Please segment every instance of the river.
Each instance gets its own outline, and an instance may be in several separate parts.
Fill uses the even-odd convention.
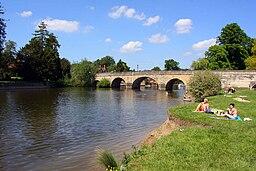
[[[139,91],[129,90],[120,91],[116,90],[89,90],[81,88],[66,88],[64,89],[29,89],[4,91],[0,91],[0,170],[15,171],[13,170],[25,171],[58,170],[62,171],[75,170],[105,170],[98,167],[96,160],[97,149],[101,148],[110,150],[121,159],[124,152],[130,152],[132,145],[138,145],[148,132],[157,127],[167,118],[167,109],[172,106],[182,103],[182,98],[175,98],[166,95],[166,91],[148,90]]]

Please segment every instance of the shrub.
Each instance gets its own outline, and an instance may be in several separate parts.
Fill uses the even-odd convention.
[[[102,88],[109,88],[110,86],[110,81],[108,79],[104,78],[102,79],[97,83],[97,87]]]
[[[199,71],[195,73],[191,78],[188,85],[189,86],[189,90],[194,97],[198,100],[202,97],[217,95],[220,92],[221,88],[221,82],[219,76],[209,71]]]

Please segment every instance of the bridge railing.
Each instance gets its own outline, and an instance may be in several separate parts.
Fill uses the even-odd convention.
[[[140,71],[122,72],[113,72],[99,73],[95,76],[101,77],[108,76],[125,76],[142,75],[193,75],[193,73],[198,71],[200,70],[174,70],[170,71]],[[232,74],[256,74],[256,70],[214,70],[213,72],[217,74],[225,74],[223,73]]]

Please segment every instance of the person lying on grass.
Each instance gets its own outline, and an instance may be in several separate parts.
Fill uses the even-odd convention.
[[[208,99],[205,98],[204,97],[198,105],[195,111],[196,112],[201,112],[210,113],[214,113],[210,111],[212,110],[210,109]]]

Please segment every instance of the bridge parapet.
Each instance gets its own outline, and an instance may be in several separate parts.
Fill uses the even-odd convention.
[[[138,84],[138,79],[143,80],[142,78],[150,78],[156,81],[159,86],[159,89],[166,89],[166,87],[170,81],[175,80],[179,80],[185,84],[186,85],[187,85],[192,75],[199,71],[187,70],[180,70],[176,71],[150,71],[130,72],[100,73],[96,75],[96,80],[99,80],[103,78],[107,78],[108,79],[112,82],[116,79],[122,80],[126,84],[127,88],[129,88],[133,87],[134,83]],[[224,71],[213,71],[214,73],[219,75],[221,79],[222,86],[224,87],[230,85],[230,86],[239,87],[249,87],[250,82],[255,81],[256,81],[256,70],[226,70]]]
[[[191,70],[184,71],[182,70],[175,70],[173,71],[146,71],[130,72],[115,72],[99,73],[95,76],[98,77],[96,76],[100,77],[109,76],[129,76],[133,75],[131,76],[142,75],[171,75],[169,74],[174,75],[191,75],[195,72]]]

